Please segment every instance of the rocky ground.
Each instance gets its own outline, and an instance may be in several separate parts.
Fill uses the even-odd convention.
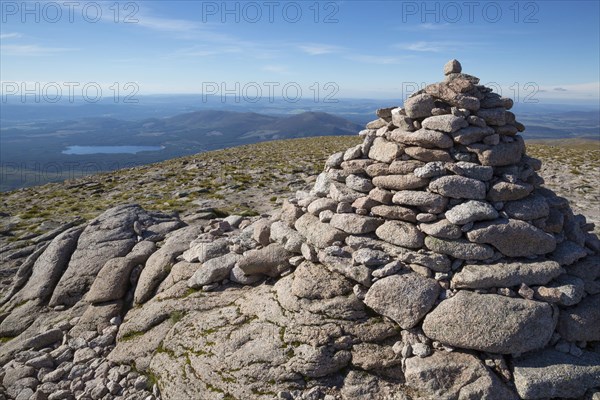
[[[196,218],[203,215],[225,216],[232,213],[249,216],[271,211],[292,193],[311,184],[323,167],[324,160],[332,153],[360,142],[360,138],[353,136],[341,136],[277,141],[233,148],[171,160],[162,163],[91,176],[73,181],[49,184],[0,194],[0,257],[4,257],[0,270],[0,292],[7,283],[6,278],[17,272],[6,254],[22,249],[16,256],[30,253],[39,244],[51,239],[68,224],[80,224],[97,216],[110,207],[122,204],[138,204],[149,210],[180,213],[184,221],[189,216]]]
[[[44,239],[43,235],[66,223],[78,223],[92,219],[111,206],[128,203],[139,204],[148,210],[179,211],[183,217],[210,209],[222,216],[230,214],[255,215],[270,211],[286,197],[312,183],[323,167],[324,161],[330,154],[360,143],[361,139],[355,136],[339,136],[277,141],[233,148],[171,160],[162,163],[90,176],[76,180],[39,186],[0,194],[0,249],[13,249],[25,247]],[[561,140],[528,142],[527,153],[542,160],[543,166],[540,175],[545,179],[547,187],[569,200],[575,212],[583,214],[591,222],[596,224],[595,232],[600,233],[600,167],[600,141]]]
[[[278,223],[263,226],[258,214],[271,213],[296,190],[311,189],[328,155],[363,142],[360,137],[328,137],[266,143],[213,152],[158,164],[3,194],[1,220],[2,304],[11,311],[0,318],[0,379],[5,398],[30,399],[155,399],[166,393],[166,398],[192,398],[200,392],[210,399],[253,398],[313,399],[362,398],[422,399],[425,393],[468,395],[495,388],[501,400],[504,386],[497,376],[544,383],[529,367],[527,357],[507,366],[507,357],[490,352],[482,359],[468,352],[457,352],[408,328],[399,333],[398,325],[372,311],[378,302],[357,291],[355,282],[341,273],[317,267],[309,250],[301,249],[303,240]],[[600,151],[595,145],[539,144],[528,146],[528,152],[545,162],[540,173],[551,189],[570,200],[573,208],[593,222],[599,222],[598,168]],[[556,351],[546,354],[546,358],[582,357],[581,346],[555,339]],[[453,379],[443,387],[419,386],[423,376],[439,373],[439,364],[452,366],[445,372]],[[136,202],[142,206],[120,206],[107,211],[90,224],[84,224],[113,206]],[[369,253],[362,262],[381,264],[377,254]],[[398,266],[385,266],[380,276],[397,273]],[[193,273],[201,263],[211,275]],[[254,251],[240,263],[242,253]],[[406,376],[397,375],[401,364]],[[595,378],[584,377],[586,386]],[[270,247],[279,242],[285,249]],[[291,274],[287,259],[295,269]],[[542,383],[534,389],[544,391]]]

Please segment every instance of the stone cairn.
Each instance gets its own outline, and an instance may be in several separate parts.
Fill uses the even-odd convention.
[[[393,320],[403,329],[421,328],[428,338],[446,345],[485,352],[517,355],[553,344],[557,350],[580,357],[587,342],[600,340],[598,315],[600,287],[593,274],[597,273],[599,242],[583,216],[573,214],[565,199],[542,187],[543,179],[537,174],[542,162],[526,155],[524,140],[517,134],[525,129],[510,111],[514,102],[481,85],[478,78],[461,72],[461,64],[455,59],[444,65],[445,81],[427,86],[411,96],[402,108],[394,107],[377,110],[378,119],[369,123],[359,134],[365,138],[362,144],[330,156],[312,191],[300,192],[283,207],[279,229],[293,228],[307,241],[299,247],[304,259],[317,262],[357,282],[354,293],[375,311]],[[278,241],[290,251],[298,250],[285,239]],[[577,305],[576,310],[566,313],[560,310]],[[586,256],[589,262],[572,266]]]
[[[514,103],[479,84],[479,78],[462,73],[460,63],[454,59],[444,66],[445,79],[412,95],[403,106],[377,110],[378,118],[360,132],[364,143],[332,155],[310,191],[299,191],[272,216],[247,219],[235,215],[220,220],[208,211],[182,221],[177,216],[148,212],[136,205],[123,205],[108,210],[85,226],[63,226],[23,260],[6,296],[0,302],[0,338],[5,339],[0,346],[0,399],[224,399],[429,399],[600,399],[600,242],[583,216],[573,214],[567,200],[542,187],[541,162],[526,155],[521,132],[525,129],[509,110]]]
[[[364,143],[330,156],[310,193],[302,191],[283,205],[279,222],[262,220],[254,228],[254,239],[263,246],[232,262],[232,280],[247,284],[259,275],[276,276],[307,259],[355,281],[354,294],[377,313],[394,321],[405,332],[417,335],[421,340],[394,349],[410,362],[412,356],[428,357],[436,350],[467,349],[482,354],[506,355],[514,362],[514,377],[502,356],[487,362],[515,387],[522,398],[581,397],[587,388],[600,386],[600,356],[585,350],[588,345],[598,350],[600,336],[600,311],[599,256],[600,243],[583,216],[574,215],[565,199],[542,187],[543,179],[537,174],[542,162],[526,155],[524,140],[518,133],[526,130],[510,110],[514,102],[479,84],[479,78],[462,73],[461,63],[453,59],[444,66],[445,81],[428,85],[408,98],[403,107],[377,109],[378,119],[371,122],[359,133]],[[193,287],[215,284],[201,268],[188,283]],[[567,354],[574,365],[580,363],[580,374],[559,367],[565,362],[558,353]],[[482,398],[515,399],[512,392],[481,393]],[[528,355],[544,347],[554,351],[543,355]],[[524,367],[534,365],[545,366],[536,373]],[[411,376],[413,383],[424,377]]]

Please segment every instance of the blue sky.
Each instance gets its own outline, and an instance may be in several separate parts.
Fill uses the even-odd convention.
[[[507,96],[523,98],[529,95],[545,101],[573,101],[598,103],[600,74],[599,1],[491,1],[463,2],[360,1],[234,2],[170,1],[98,2],[2,1],[2,19],[0,36],[1,82],[56,83],[67,89],[63,82],[96,83],[106,88],[115,82],[123,92],[126,82],[135,82],[141,94],[174,93],[200,93],[204,87],[219,93],[225,87],[240,92],[246,86],[249,96],[258,84],[266,97],[270,86],[275,96],[280,96],[285,85],[293,84],[302,87],[304,97],[313,96],[318,85],[320,98],[337,90],[334,97],[399,98],[415,84],[441,81],[443,64],[452,57],[461,60],[463,71],[480,77],[483,83],[494,82]]]

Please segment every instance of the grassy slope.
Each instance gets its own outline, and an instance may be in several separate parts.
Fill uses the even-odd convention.
[[[225,213],[260,213],[272,208],[274,203],[296,190],[308,186],[322,169],[324,161],[330,154],[343,150],[362,141],[358,136],[341,136],[337,137],[323,137],[266,142],[205,153],[144,166],[81,178],[77,180],[50,184],[0,194],[2,212],[8,213],[12,218],[0,218],[0,231],[10,228],[11,236],[0,236],[0,246],[4,243],[17,240],[31,232],[41,232],[40,223],[50,220],[59,222],[70,221],[79,216],[87,220],[116,204],[137,203],[148,209],[167,211],[176,210],[183,214],[195,212],[206,207],[218,207]],[[597,177],[600,164],[600,149],[597,142],[569,141],[556,142],[542,141],[528,143],[528,153],[550,164],[554,163],[568,167],[570,171],[592,181]]]
[[[257,213],[272,208],[272,204],[265,204],[265,198],[273,202],[310,182],[312,177],[322,170],[324,160],[331,154],[361,142],[358,136],[341,136],[275,141],[243,146],[174,159],[155,164],[86,177],[62,183],[53,183],[0,194],[2,212],[19,218],[11,218],[13,236],[10,241],[39,230],[41,222],[51,220],[59,222],[70,221],[79,216],[89,220],[111,206],[128,203],[137,203],[148,209],[185,213],[197,211],[204,207],[219,207],[226,213]],[[0,224],[6,225],[8,218],[0,218]]]

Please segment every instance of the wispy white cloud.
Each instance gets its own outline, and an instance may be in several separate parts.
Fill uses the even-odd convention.
[[[182,19],[172,19],[143,15],[136,17],[138,22],[134,23],[138,26],[154,30],[166,32],[189,32],[197,30],[199,26],[196,22]]]
[[[451,28],[457,24],[453,24],[446,22],[442,22],[438,23],[432,23],[410,24],[400,24],[393,29],[399,31],[416,32],[429,32],[434,31],[447,30]]]
[[[470,47],[474,47],[479,45],[479,43],[459,41],[418,41],[416,42],[408,43],[404,43],[393,45],[393,48],[400,50],[403,50],[417,52],[431,52],[438,53],[450,51],[454,51]]]
[[[344,57],[350,60],[364,63],[381,65],[402,64],[408,60],[414,58],[413,56],[384,56],[378,55],[356,54],[349,54]]]
[[[393,47],[401,50],[405,50],[419,52],[440,52],[447,48],[445,44],[438,42],[419,41],[412,43],[398,44]]]
[[[23,36],[19,33],[15,32],[10,32],[12,33],[4,33],[0,34],[0,40],[13,39],[20,38]]]
[[[227,28],[224,24],[201,23],[193,20],[164,18],[156,15],[150,8],[146,7],[135,16],[138,22],[128,25],[157,32],[181,43],[182,47],[171,52],[167,57],[175,56],[194,57],[203,57],[214,56],[222,54],[243,53],[255,59],[270,59],[284,46],[274,46],[267,43],[250,41],[231,34],[222,30]],[[192,46],[185,46],[192,42]]]
[[[541,85],[539,88],[540,93],[543,89],[548,92],[553,92],[554,95],[559,95],[559,93],[563,93],[569,96],[577,94],[592,94],[597,97],[600,92],[600,82],[588,82],[586,83],[571,84],[551,85]]]
[[[115,15],[114,4],[110,2],[97,2],[94,8],[99,7],[101,12],[100,17],[100,21],[113,24],[118,23],[126,26],[141,27],[157,31],[179,33],[187,33],[193,31],[198,30],[202,25],[197,22],[192,20],[168,18],[157,16],[148,8],[147,4],[139,3],[134,11],[126,6],[125,11],[121,14]],[[51,2],[63,8],[64,12],[71,12],[70,5],[66,2],[56,2],[49,0],[42,0],[42,2]],[[77,7],[82,7],[76,2],[75,9],[79,11]],[[141,4],[145,7],[143,9],[139,8]]]
[[[435,30],[440,30],[445,29],[451,24],[444,22],[446,23],[423,23],[416,26],[417,31],[418,30],[424,30],[428,31]]]
[[[600,91],[600,82],[592,82],[573,84],[547,85],[543,84],[539,85],[535,82],[521,83],[521,91],[520,95],[522,98],[533,99],[539,98],[546,99],[598,99]],[[513,84],[505,84],[500,87],[502,93],[512,94],[514,90]]]
[[[305,44],[301,44],[298,46],[300,50],[310,55],[320,55],[334,53],[338,52],[342,50],[342,48],[338,46],[332,45],[313,43],[307,43]]]
[[[587,82],[589,83],[567,84],[563,84],[555,86],[556,88],[563,89],[566,91],[594,91],[599,92],[600,90],[600,82]]]
[[[217,46],[197,45],[189,47],[181,48],[172,53],[172,56],[187,57],[206,57],[224,54],[242,53],[244,48],[237,46]]]
[[[48,47],[36,45],[0,45],[0,51],[5,55],[33,56],[40,56],[49,55],[66,52],[78,51],[80,49],[74,48]]]
[[[288,68],[286,66],[280,65],[266,65],[261,68],[264,71],[272,73],[281,74],[288,74],[289,72]]]

